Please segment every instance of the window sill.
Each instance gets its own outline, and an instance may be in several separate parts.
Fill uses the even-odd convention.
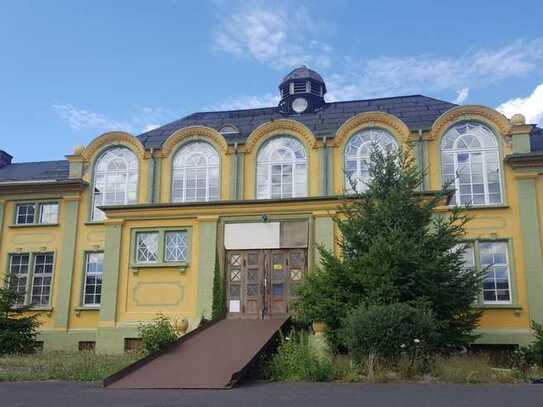
[[[74,309],[75,313],[76,316],[80,316],[81,312],[86,311],[100,311],[100,306],[79,306],[81,307],[77,307]]]
[[[186,272],[189,267],[189,262],[172,262],[170,263],[160,263],[138,264],[131,264],[130,267],[135,275],[138,273],[140,269],[145,269],[168,268],[178,268],[181,273]]]
[[[475,308],[484,309],[505,309],[518,310],[522,310],[523,306],[519,304],[479,304],[475,306],[477,307]]]
[[[47,224],[38,223],[36,224],[13,224],[8,226],[11,228],[23,228],[42,227],[58,227],[59,225],[59,223]]]
[[[103,225],[105,224],[104,221],[86,221],[84,224],[88,226],[97,225]]]
[[[503,204],[491,204],[487,205],[473,205],[469,207],[467,207],[463,205],[458,205],[459,206],[468,211],[478,210],[495,209],[509,209],[510,207],[509,205]],[[450,210],[456,207],[457,205],[447,205],[449,206],[443,208]]]

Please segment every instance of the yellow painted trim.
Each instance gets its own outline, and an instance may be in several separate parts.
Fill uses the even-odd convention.
[[[176,131],[169,136],[162,146],[161,155],[162,158],[166,158],[170,156],[173,151],[178,149],[180,145],[190,141],[200,140],[208,142],[213,145],[216,149],[224,154],[228,154],[228,146],[223,136],[217,130],[204,126],[189,126]]]
[[[116,144],[122,144],[129,147],[142,159],[148,158],[144,147],[140,140],[136,137],[126,132],[115,131],[113,132],[108,132],[103,134],[91,141],[81,154],[82,158],[86,161],[95,161],[97,153],[101,152],[106,147]]]
[[[264,140],[274,135],[284,134],[293,136],[302,140],[305,145],[310,148],[315,148],[317,145],[317,140],[311,130],[301,123],[293,120],[285,119],[280,119],[264,123],[255,129],[254,129],[247,139],[242,152],[250,153],[258,149]]]

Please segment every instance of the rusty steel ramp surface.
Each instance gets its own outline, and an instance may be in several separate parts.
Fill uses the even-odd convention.
[[[224,319],[199,328],[184,336],[163,351],[148,356],[105,379],[103,385],[108,388],[159,389],[189,389],[232,388],[242,376],[246,368],[288,320],[244,320]]]

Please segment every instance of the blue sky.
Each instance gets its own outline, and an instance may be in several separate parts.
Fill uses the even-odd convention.
[[[293,67],[304,63],[323,74],[329,91],[328,100],[345,100],[419,93],[465,104],[482,104],[498,108],[507,115],[522,111],[531,122],[543,124],[543,7],[540,1],[414,1],[407,2],[382,0],[378,2],[348,1],[193,1],[44,1],[4,0],[0,7],[0,147],[14,155],[16,162],[61,159],[79,144],[85,144],[105,131],[119,129],[135,134],[195,111],[246,108],[275,104],[279,80]]]

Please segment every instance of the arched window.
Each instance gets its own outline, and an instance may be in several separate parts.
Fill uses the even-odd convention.
[[[189,202],[219,200],[219,156],[216,150],[207,142],[195,141],[182,146],[176,154],[173,161],[172,186],[171,198],[172,202]]]
[[[345,154],[345,187],[347,192],[354,192],[355,187],[357,192],[363,192],[367,189],[367,185],[369,180],[370,158],[371,153],[375,147],[384,153],[388,153],[398,149],[398,144],[393,136],[386,130],[379,128],[369,128],[361,131],[352,136],[346,145]]]
[[[138,160],[136,156],[129,148],[123,147],[114,147],[107,150],[97,159],[94,172],[93,212],[92,220],[101,220],[105,217],[103,212],[97,208],[100,206],[133,204],[137,202],[138,166]]]
[[[442,180],[444,184],[449,183],[456,189],[454,199],[457,205],[471,204],[475,205],[498,204],[502,202],[501,179],[499,160],[499,151],[496,136],[489,128],[481,124],[472,122],[466,122],[455,126],[448,130],[442,138],[441,147],[442,169]]]
[[[302,197],[307,196],[307,158],[305,149],[302,143],[292,137],[281,136],[271,139],[264,144],[260,150],[257,157],[257,199],[270,199],[297,197]]]

